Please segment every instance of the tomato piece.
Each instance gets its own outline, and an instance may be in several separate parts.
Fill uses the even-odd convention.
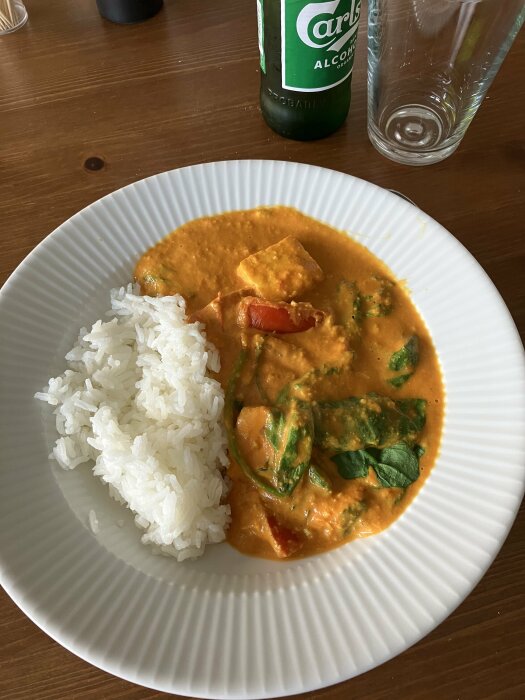
[[[302,546],[302,541],[297,532],[279,523],[276,517],[272,514],[267,513],[267,521],[272,538],[271,542],[272,546],[276,553],[281,558],[286,558],[297,552]]]
[[[315,325],[315,318],[311,316],[300,319],[296,321],[291,318],[289,312],[286,308],[252,304],[249,308],[250,327],[263,331],[285,333],[305,331]]]
[[[308,306],[294,305],[283,303],[276,304],[262,300],[250,300],[246,307],[247,323],[248,327],[266,332],[287,333],[303,332],[317,325],[322,319],[323,313]]]

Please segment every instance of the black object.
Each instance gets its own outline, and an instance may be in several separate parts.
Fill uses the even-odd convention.
[[[102,17],[116,23],[123,24],[130,24],[143,21],[155,15],[161,8],[163,4],[163,0],[96,0],[98,9]]]

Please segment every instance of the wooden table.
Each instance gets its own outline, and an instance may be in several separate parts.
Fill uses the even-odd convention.
[[[366,62],[364,24],[358,44],[350,119],[338,133],[314,144],[283,140],[265,126],[258,107],[258,62],[255,3],[244,0],[166,0],[164,9],[146,24],[119,27],[99,18],[94,0],[26,0],[30,20],[25,28],[0,40],[0,279],[2,283],[37,243],[72,214],[116,188],[158,172],[198,162],[242,158],[278,159],[304,162],[336,169],[403,192],[453,233],[479,261],[499,289],[523,336],[525,329],[525,142],[523,133],[525,33],[518,38],[458,152],[443,163],[421,169],[397,165],[378,155],[366,136]],[[358,698],[369,700],[407,698],[472,699],[525,697],[525,591],[522,578],[525,561],[525,511],[523,507],[497,559],[471,595],[445,622],[414,647],[382,666],[338,686],[300,696],[309,700]],[[44,634],[2,593],[0,597],[0,697],[11,700],[108,699],[130,700],[169,697],[110,676],[75,657]]]

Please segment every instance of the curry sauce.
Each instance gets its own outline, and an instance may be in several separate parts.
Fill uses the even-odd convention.
[[[438,453],[443,419],[444,390],[437,356],[427,329],[404,288],[384,264],[351,237],[287,207],[269,207],[202,218],[183,225],[141,257],[134,272],[144,294],[155,295],[180,294],[186,299],[189,318],[204,323],[208,339],[219,349],[221,360],[219,379],[226,393],[225,421],[229,438],[232,521],[227,539],[243,553],[272,558],[301,557],[330,549],[354,538],[377,533],[392,523],[405,509],[425,481]]]

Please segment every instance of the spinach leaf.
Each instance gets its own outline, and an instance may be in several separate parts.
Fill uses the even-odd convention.
[[[235,424],[238,416],[237,412],[240,402],[236,396],[240,376],[245,365],[248,355],[248,351],[244,348],[242,348],[229,379],[225,394],[224,419],[228,442],[228,446],[230,454],[235,460],[244,473],[255,485],[272,494],[279,497],[283,495],[279,490],[253,471],[241,454],[235,435]]]
[[[340,374],[341,372],[341,367],[326,364],[310,369],[304,374],[293,381],[289,384],[284,386],[279,392],[276,399],[276,405],[281,405],[294,399],[304,402],[301,394],[307,393],[310,388],[314,387],[316,382],[324,378]]]
[[[393,305],[392,290],[394,286],[393,282],[385,278],[374,276],[363,283],[362,288],[363,286],[360,309],[362,314],[366,317],[381,317],[389,315],[392,311]]]
[[[314,441],[317,446],[334,452],[354,451],[371,447],[384,447],[402,442],[413,445],[425,424],[426,412],[426,401],[422,399],[407,399],[397,400],[375,394],[369,394],[361,397],[350,397],[341,401],[321,402],[314,404]]]
[[[304,473],[310,465],[313,441],[313,422],[311,406],[305,402],[292,401],[284,415],[284,421],[279,425],[276,452],[275,478],[277,489],[281,495],[287,496],[292,493]]]
[[[363,317],[362,306],[362,297],[354,281],[350,282],[343,279],[338,286],[335,299],[333,304],[334,308],[336,323],[342,326],[351,335],[359,335],[360,331],[360,325]]]
[[[332,461],[337,465],[339,475],[345,479],[352,479],[366,477],[369,471],[369,467],[375,463],[375,459],[365,450],[357,450],[355,451],[350,451],[337,454],[332,457]]]
[[[404,385],[412,376],[414,372],[410,372],[405,374],[394,377],[387,380],[393,387],[398,388]]]
[[[377,476],[382,486],[390,488],[392,487],[405,488],[415,481],[419,476],[419,461],[413,449],[403,443],[398,444],[381,450],[380,458],[374,467]]]
[[[316,486],[328,492],[332,490],[332,485],[329,477],[325,474],[323,470],[316,465],[311,463],[308,470],[308,476],[311,483]]]
[[[332,457],[338,468],[338,472],[342,478],[349,479],[366,477],[371,466],[374,470],[381,486],[389,488],[395,487],[400,488],[406,488],[419,477],[419,460],[422,448],[418,445],[413,448],[402,442],[382,449],[371,448],[341,453]]]
[[[261,364],[261,358],[264,348],[267,336],[263,335],[264,336],[256,337],[254,357],[254,367],[253,371],[255,384],[263,401],[268,403],[268,397],[264,388],[261,376],[260,366]]]
[[[267,439],[273,447],[276,450],[284,427],[285,419],[283,414],[275,410],[272,410],[265,427],[265,435]]]
[[[368,508],[367,504],[363,501],[358,501],[344,509],[341,514],[341,522],[342,536],[347,537],[350,535],[358,519]]]
[[[417,335],[412,335],[401,349],[393,353],[389,361],[389,369],[397,372],[406,369],[414,369],[417,365],[419,361],[419,340]]]
[[[426,421],[426,399],[413,399],[409,398],[396,401],[396,405],[401,414],[399,425],[401,437],[405,438],[403,442],[413,442],[417,434],[424,428]]]
[[[423,455],[424,455],[426,451],[424,447],[418,444],[416,444],[413,449],[415,453],[419,460]]]

